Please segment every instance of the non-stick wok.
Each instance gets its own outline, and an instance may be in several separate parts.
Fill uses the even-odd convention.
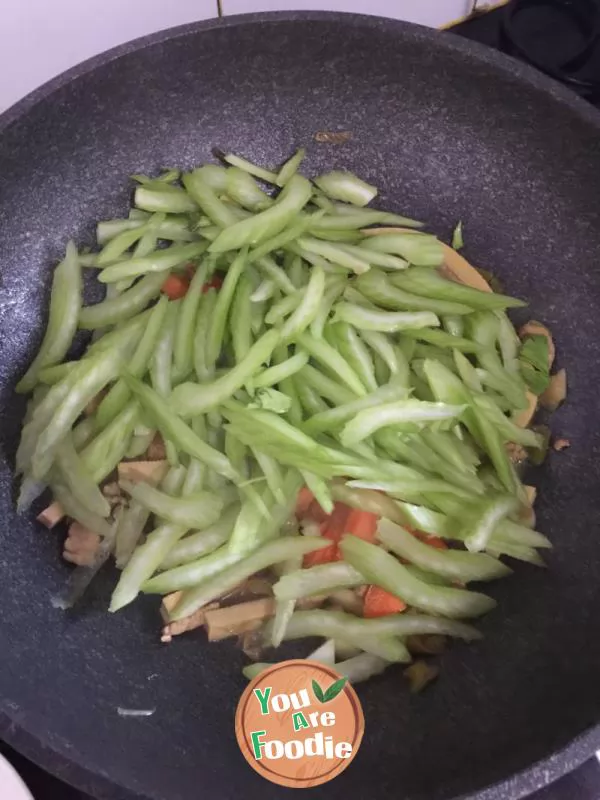
[[[291,797],[292,791],[265,783],[244,762],[234,737],[234,709],[245,683],[240,670],[245,658],[230,641],[208,646],[202,634],[184,636],[169,646],[160,643],[156,600],[147,597],[114,616],[105,611],[115,575],[107,568],[77,611],[63,613],[49,603],[70,572],[59,556],[59,537],[14,512],[13,460],[23,408],[12,388],[36,348],[44,326],[51,269],[69,237],[91,244],[95,220],[126,214],[130,174],[208,161],[215,145],[268,165],[281,163],[298,145],[308,147],[308,173],[334,167],[352,169],[379,187],[381,206],[427,220],[443,236],[462,218],[469,259],[497,274],[511,293],[531,300],[531,315],[551,325],[570,384],[568,403],[553,418],[554,429],[573,443],[531,476],[540,489],[538,524],[555,542],[546,570],[518,565],[514,577],[491,588],[500,606],[481,623],[486,639],[472,646],[455,645],[443,658],[442,679],[422,696],[410,697],[396,669],[360,688],[367,735],[356,759],[342,776],[312,792],[313,797],[423,800],[519,798],[573,767],[600,746],[600,401],[600,116],[576,97],[534,71],[482,47],[418,27],[382,19],[321,13],[238,17],[179,28],[132,43],[83,64],[39,90],[0,118],[0,375],[2,442],[0,465],[0,736],[47,768],[102,799],[178,800]],[[350,131],[352,140],[342,145],[316,143],[317,131]],[[147,718],[122,718],[118,706],[157,710]]]

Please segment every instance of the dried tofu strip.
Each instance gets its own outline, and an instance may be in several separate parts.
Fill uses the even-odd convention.
[[[188,616],[180,620],[174,621],[169,621],[169,614],[179,601],[183,593],[181,592],[176,592],[164,597],[161,606],[161,615],[165,624],[162,629],[161,642],[166,643],[170,643],[173,637],[201,627],[205,624],[205,616],[207,612],[218,607],[218,603],[212,603]]]
[[[127,480],[133,483],[145,482],[156,486],[164,477],[168,471],[169,465],[166,460],[146,461],[133,461],[121,462],[118,466],[118,473],[119,481]]]
[[[170,613],[175,607],[183,595],[183,591],[178,591],[164,596],[162,600],[160,611],[164,622],[169,620]]]
[[[205,612],[205,621],[209,641],[218,641],[228,637],[240,635],[258,629],[265,619],[275,614],[275,601],[271,598],[264,598]]]
[[[64,519],[65,515],[64,511],[60,503],[56,501],[54,501],[36,517],[37,521],[49,529],[53,529],[60,522]]]

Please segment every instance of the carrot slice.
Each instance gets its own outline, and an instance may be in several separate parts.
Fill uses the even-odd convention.
[[[406,605],[401,599],[384,589],[376,585],[370,585],[365,594],[364,599],[363,616],[366,618],[374,618],[402,612],[406,609]]]
[[[376,514],[358,509],[351,509],[346,522],[345,532],[356,536],[370,543],[375,543],[378,520],[379,519]]]
[[[330,520],[330,516],[325,512],[317,501],[313,500],[308,507],[304,516],[304,518],[319,523],[326,523]]]
[[[340,503],[335,503],[333,513],[329,516],[327,526],[324,535],[336,542],[338,542],[348,529],[348,519],[351,513],[351,509],[347,505]]]
[[[443,550],[447,550],[448,546],[444,540],[434,535],[430,534],[417,530],[411,530],[411,533],[417,538],[424,543],[436,549]]]
[[[207,293],[211,288],[213,288],[218,291],[221,287],[223,283],[223,278],[220,274],[215,274],[211,279],[211,280],[204,284],[203,289],[203,293]]]
[[[295,515],[300,519],[305,517],[311,505],[315,498],[312,492],[305,485],[298,494],[296,502]]]
[[[332,541],[332,545],[305,555],[303,562],[304,567],[309,567],[334,561],[340,560],[341,557],[338,546],[339,541],[346,531],[347,527],[347,520],[350,510],[348,506],[337,502],[331,515],[325,517],[321,524],[321,534]],[[320,513],[323,514],[322,510],[316,501],[312,502],[308,514],[309,518],[314,519],[312,515]]]
[[[161,288],[161,292],[169,297],[170,300],[174,300],[179,299],[185,296],[189,288],[189,280],[183,276],[172,274],[164,282]]]
[[[190,262],[185,265],[185,274],[187,277],[189,281],[191,281],[197,269],[197,265],[192,262]]]
[[[223,283],[223,275],[216,273],[218,274],[213,275],[211,279],[204,284],[202,291],[205,294],[212,288],[219,290]],[[197,271],[197,265],[190,261],[185,267],[185,276],[189,284]]]
[[[309,553],[304,556],[303,563],[303,567],[307,568],[336,561],[340,559],[339,549],[337,543],[333,543],[329,546]]]

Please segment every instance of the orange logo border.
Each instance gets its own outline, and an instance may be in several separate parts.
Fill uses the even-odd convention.
[[[280,662],[265,670],[252,680],[245,689],[238,704],[235,717],[235,731],[238,744],[245,759],[256,772],[266,779],[278,785],[294,788],[308,788],[326,783],[334,778],[348,767],[355,757],[362,741],[365,725],[361,703],[353,687],[347,682],[342,691],[350,703],[354,718],[354,732],[351,740],[352,752],[348,758],[338,758],[329,770],[321,774],[298,778],[280,774],[262,760],[255,759],[249,732],[246,727],[245,720],[251,700],[257,701],[253,690],[266,682],[269,678],[283,671],[300,667],[305,670],[309,665],[334,681],[341,677],[333,668],[323,664],[305,659],[294,659]]]

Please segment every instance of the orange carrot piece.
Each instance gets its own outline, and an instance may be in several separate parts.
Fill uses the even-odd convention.
[[[303,563],[303,567],[307,568],[336,561],[340,559],[339,549],[337,543],[333,543],[327,547],[309,553],[304,556]]]
[[[370,585],[365,594],[364,601],[363,616],[366,618],[372,618],[386,616],[391,614],[400,613],[405,610],[407,606],[401,599],[384,589],[376,585]]]
[[[308,567],[340,560],[341,557],[338,546],[339,541],[346,531],[346,523],[350,510],[348,506],[340,503],[336,503],[333,512],[330,516],[325,515],[324,521],[321,522],[321,535],[331,540],[333,544],[318,551],[314,551],[308,554],[304,557],[303,566]],[[311,515],[319,512],[323,514],[322,510],[315,500],[309,508],[309,518],[313,518]]]
[[[448,546],[444,540],[434,535],[426,533],[421,531],[415,530],[411,530],[411,533],[417,538],[424,543],[436,549],[443,550],[447,550]]]
[[[314,500],[314,495],[305,485],[298,494],[296,502],[295,514],[300,519],[305,518],[311,505]]]
[[[330,516],[325,512],[317,501],[313,500],[310,504],[304,516],[307,519],[320,524],[329,522]]]
[[[169,297],[170,300],[174,300],[179,299],[185,296],[189,288],[189,280],[183,276],[172,274],[164,282],[161,288],[161,292]]]
[[[223,278],[220,274],[215,274],[211,279],[211,280],[204,284],[203,289],[203,293],[206,293],[212,288],[218,291],[221,287],[223,283]]]
[[[223,276],[217,273],[208,281],[203,285],[202,292],[205,294],[212,288],[219,290],[223,283]],[[191,281],[197,270],[197,265],[190,261],[185,267],[185,274],[189,283]]]
[[[197,269],[197,265],[192,262],[188,262],[185,266],[185,274],[188,280],[191,282]],[[203,287],[203,291],[204,289],[206,287]]]
[[[349,516],[351,512],[350,508],[344,504],[340,503],[335,503],[333,512],[328,518],[326,529],[324,535],[336,542],[338,542],[347,531],[347,525]]]
[[[370,543],[375,543],[378,520],[379,519],[376,514],[358,509],[351,509],[347,519],[345,532],[358,537]]]

